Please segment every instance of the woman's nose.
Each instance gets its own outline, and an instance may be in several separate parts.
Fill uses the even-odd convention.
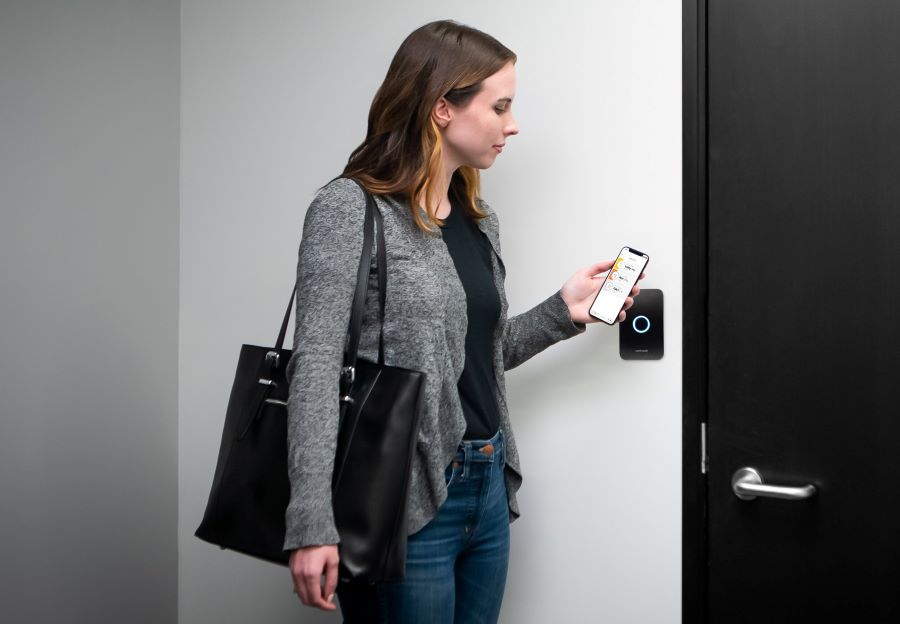
[[[519,132],[517,123],[515,119],[511,117],[510,123],[505,127],[504,131],[507,136],[512,135],[518,134]]]

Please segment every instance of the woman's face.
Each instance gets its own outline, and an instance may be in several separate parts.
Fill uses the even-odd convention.
[[[465,107],[457,107],[442,98],[435,107],[435,114],[439,124],[446,123],[441,129],[445,164],[453,171],[460,166],[468,166],[479,169],[488,169],[501,151],[508,137],[519,132],[511,110],[516,84],[515,65],[511,62],[484,80],[481,89]]]

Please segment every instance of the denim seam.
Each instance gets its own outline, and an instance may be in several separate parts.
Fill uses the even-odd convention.
[[[492,462],[487,477],[487,481],[484,485],[483,492],[479,501],[480,512],[469,535],[470,541],[482,523],[487,509],[489,505],[489,497],[492,491],[494,484],[494,467]]]

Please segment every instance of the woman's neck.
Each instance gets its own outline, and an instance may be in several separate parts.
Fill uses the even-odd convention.
[[[445,219],[451,210],[451,203],[449,197],[449,188],[452,177],[458,167],[455,164],[444,161],[440,170],[440,177],[436,181],[434,185],[435,191],[435,197],[439,199],[435,214],[438,219]],[[424,209],[424,201],[420,200],[420,204]]]

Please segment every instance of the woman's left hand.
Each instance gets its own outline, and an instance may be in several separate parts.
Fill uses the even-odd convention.
[[[580,270],[567,280],[561,290],[561,296],[568,307],[572,321],[587,324],[599,321],[588,313],[588,311],[599,291],[606,273],[613,265],[615,260],[599,262]],[[625,311],[629,309],[634,303],[634,297],[638,296],[640,289],[636,283],[627,299],[623,308],[619,315],[618,322],[624,321],[626,317]],[[639,279],[643,279],[646,275],[642,273]]]

